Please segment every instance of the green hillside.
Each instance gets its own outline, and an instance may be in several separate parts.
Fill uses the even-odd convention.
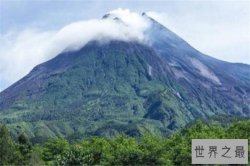
[[[52,59],[37,66],[23,78],[5,90],[0,93],[0,123],[6,124],[14,135],[23,132],[34,142],[43,142],[51,138],[63,137],[76,140],[96,136],[112,137],[121,134],[138,137],[147,132],[157,135],[166,136],[185,126],[196,119],[205,119],[215,116],[225,115],[250,118],[250,65],[228,63],[210,57],[199,52],[178,36],[154,20],[145,15],[141,16],[153,24],[144,34],[149,40],[147,44],[136,41],[122,41],[114,40],[104,43],[91,41],[78,50],[63,52]]]
[[[19,99],[12,104],[8,109],[0,113],[0,122],[7,124],[18,132],[23,131],[30,137],[38,141],[53,137],[74,137],[78,138],[85,137],[92,135],[98,135],[111,136],[123,133],[130,135],[139,135],[147,130],[153,133],[169,134],[172,130],[185,125],[193,118],[184,106],[184,104],[175,93],[175,91],[169,83],[167,79],[163,77],[159,68],[161,64],[157,59],[152,62],[148,61],[156,56],[154,52],[145,46],[134,44],[118,43],[114,43],[106,46],[90,46],[79,52],[80,55],[62,55],[45,66],[51,73],[39,76],[42,80],[32,80],[32,84],[29,85],[28,90],[21,90]],[[69,64],[63,64],[64,70],[54,67],[60,64],[61,59],[67,62],[63,56],[74,56]],[[154,75],[150,76],[148,72],[148,66],[151,62],[155,69]],[[39,66],[30,73],[35,75],[39,70],[43,70],[43,66]],[[131,50],[126,50],[129,46]]]
[[[34,142],[43,142],[50,138],[62,137],[78,139],[91,136],[101,136],[110,137],[123,133],[130,136],[141,136],[144,132],[148,132],[159,135],[168,135],[177,129],[183,127],[190,122],[198,118],[200,119],[215,115],[226,114],[230,114],[226,108],[223,108],[226,103],[235,107],[235,113],[239,107],[245,105],[238,105],[236,101],[231,103],[228,100],[227,103],[219,101],[224,98],[210,98],[208,90],[200,89],[198,84],[195,90],[191,85],[183,86],[168,70],[156,52],[147,46],[136,43],[114,42],[104,45],[100,45],[95,43],[91,43],[78,52],[70,52],[64,53],[49,61],[34,68],[29,75],[14,85],[16,91],[7,93],[16,95],[15,100],[11,100],[8,104],[8,98],[4,103],[10,105],[0,110],[0,122],[8,125],[14,134],[23,132]],[[149,73],[149,65],[153,69]]]

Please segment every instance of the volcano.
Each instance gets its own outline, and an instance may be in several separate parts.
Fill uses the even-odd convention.
[[[140,16],[150,22],[150,26],[144,33],[148,42],[112,40],[102,43],[96,40],[90,41],[78,50],[62,52],[54,58],[37,66],[26,76],[0,93],[0,123],[8,125],[14,134],[22,131],[35,141],[39,142],[49,138],[60,137],[75,139],[96,135],[108,137],[123,133],[132,136],[139,136],[148,132],[163,135],[167,135],[197,119],[208,118],[215,116],[226,115],[245,117],[250,117],[250,65],[237,63],[230,63],[213,58],[198,51],[177,35],[144,13]],[[101,19],[110,19],[116,22],[123,23],[123,19],[108,13]]]

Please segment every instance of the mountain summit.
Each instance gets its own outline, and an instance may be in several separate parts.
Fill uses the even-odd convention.
[[[61,53],[54,58],[37,66],[26,76],[5,90],[0,93],[0,122],[9,125],[14,133],[22,131],[38,142],[51,137],[66,137],[76,139],[92,135],[111,136],[122,133],[134,136],[138,136],[146,132],[156,133],[166,135],[179,128],[183,127],[195,119],[206,118],[219,115],[233,115],[245,117],[250,117],[250,65],[224,62],[203,54],[191,46],[180,37],[144,13],[140,17],[150,25],[143,33],[144,41],[134,40],[109,40],[102,42],[95,40],[90,41],[80,49]],[[104,15],[103,19],[110,19],[121,24],[127,24],[121,16],[110,14]]]

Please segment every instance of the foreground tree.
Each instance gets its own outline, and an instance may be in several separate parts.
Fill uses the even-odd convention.
[[[23,165],[24,165],[28,164],[31,157],[31,154],[32,146],[27,137],[24,133],[21,133],[18,138],[18,146],[17,144],[18,149],[22,156],[21,156],[22,158],[20,163],[18,164]]]
[[[0,165],[4,165],[17,164],[20,162],[21,155],[20,154],[17,150],[15,145],[6,126],[0,126]]]
[[[55,160],[59,155],[63,154],[67,151],[68,151],[70,147],[68,141],[62,138],[58,138],[60,139],[53,139],[48,141],[43,148],[43,160],[47,162]]]

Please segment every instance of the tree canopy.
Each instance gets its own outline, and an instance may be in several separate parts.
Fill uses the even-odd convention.
[[[191,165],[191,140],[195,138],[205,139],[214,138],[227,138],[250,139],[250,120],[245,120],[243,121],[235,122],[228,126],[224,126],[216,124],[207,124],[200,121],[188,127],[181,130],[170,136],[166,137],[149,134],[144,134],[144,136],[139,138],[135,138],[124,135],[120,135],[112,138],[97,137],[93,137],[72,143],[64,138],[52,139],[43,144],[32,145],[27,137],[22,132],[14,142],[6,126],[0,126],[0,165],[80,165],[158,165]]]

